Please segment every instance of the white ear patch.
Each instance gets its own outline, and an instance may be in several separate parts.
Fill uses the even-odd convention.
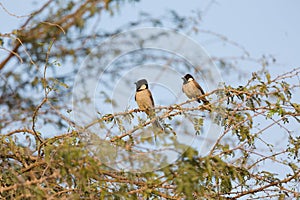
[[[188,82],[193,81],[193,78],[190,78],[189,77]]]
[[[146,89],[147,88],[145,84],[144,84],[139,88],[142,90]]]

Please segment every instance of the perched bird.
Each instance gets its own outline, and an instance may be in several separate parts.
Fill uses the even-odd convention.
[[[205,105],[209,104],[209,102],[203,95],[205,94],[203,90],[200,85],[196,82],[192,75],[188,74],[186,74],[183,78],[182,76],[183,82],[182,90],[186,95],[187,97],[191,99],[193,98],[197,98],[197,100],[200,104],[201,100]]]
[[[136,86],[136,88],[135,101],[136,101],[138,105],[140,110],[144,111],[149,117],[151,119],[155,117],[154,105],[154,101],[151,93],[149,89],[148,88],[148,84],[146,79],[142,79],[135,82]],[[153,124],[154,124],[155,127],[161,129],[159,130],[163,130],[163,129],[159,123],[158,120],[155,120]]]

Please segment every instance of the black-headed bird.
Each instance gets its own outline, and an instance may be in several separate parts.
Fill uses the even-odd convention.
[[[136,86],[136,88],[135,101],[137,102],[139,109],[143,111],[148,115],[150,119],[152,119],[156,116],[155,114],[154,105],[154,101],[151,93],[149,89],[148,88],[148,84],[146,79],[142,79],[135,82]],[[161,130],[163,130],[163,129],[157,119],[153,122],[153,123],[155,127]]]
[[[182,76],[183,82],[182,91],[184,92],[189,99],[196,98],[199,103],[201,103],[201,100],[205,105],[209,104],[209,101],[203,96],[205,93],[201,87],[195,80],[192,75],[188,74],[186,74],[183,78]]]

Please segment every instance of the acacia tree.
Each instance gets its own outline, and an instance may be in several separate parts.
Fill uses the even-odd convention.
[[[75,199],[79,198],[146,199],[226,199],[275,197],[280,199],[289,198],[300,198],[299,181],[300,176],[299,161],[300,135],[291,128],[299,123],[300,107],[297,100],[297,90],[299,90],[299,68],[274,77],[265,69],[254,73],[245,83],[235,87],[225,83],[207,92],[206,97],[211,100],[209,105],[199,105],[194,103],[196,99],[180,101],[166,105],[157,105],[155,109],[157,113],[156,118],[149,119],[143,116],[139,109],[130,107],[121,111],[105,112],[109,106],[122,103],[108,93],[119,79],[132,66],[156,62],[165,65],[175,66],[176,71],[183,74],[187,71],[205,74],[208,78],[214,75],[201,66],[194,66],[180,58],[167,53],[154,51],[144,48],[147,42],[152,43],[162,37],[169,38],[165,34],[151,35],[142,38],[137,34],[131,37],[121,37],[116,46],[114,42],[98,47],[99,43],[127,29],[149,25],[163,27],[164,18],[157,19],[143,13],[140,19],[118,28],[114,31],[106,31],[96,25],[104,12],[115,12],[125,1],[56,1],[50,0],[26,18],[25,23],[17,30],[0,35],[2,43],[1,49],[7,53],[1,62],[1,117],[0,121],[1,139],[1,176],[0,194],[3,199]],[[220,39],[224,39],[221,35],[199,29],[197,20],[183,17],[171,11],[169,15],[175,29],[187,32],[204,33]],[[97,91],[99,95],[98,104],[95,108],[96,117],[89,118],[91,112],[84,106],[92,104],[89,90],[76,84],[89,88],[92,75],[102,77]],[[133,38],[140,48],[139,54],[132,53],[123,55],[121,49],[131,43]],[[151,124],[156,119],[160,120],[165,129],[164,134],[152,134]],[[217,68],[222,72],[230,71],[232,66],[222,59],[214,58]],[[206,142],[193,145],[186,142],[185,137]],[[116,57],[110,69],[104,64]],[[273,137],[282,138],[282,143],[277,144]],[[208,128],[209,123],[220,129]],[[204,146],[204,151],[197,148],[198,144]],[[80,65],[85,60],[83,73]],[[270,138],[270,130],[276,130]],[[268,63],[262,60],[263,68]],[[162,74],[165,68],[158,68]],[[174,154],[176,159],[168,160]],[[69,101],[73,97],[73,106]],[[203,133],[210,129],[209,134]],[[235,44],[225,39],[225,42]],[[98,71],[94,71],[96,65]]]

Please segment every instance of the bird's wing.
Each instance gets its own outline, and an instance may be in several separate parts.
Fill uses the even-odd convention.
[[[199,84],[195,81],[194,82],[195,85],[201,92],[203,96],[205,93],[204,91]]]
[[[194,82],[195,86],[200,90],[202,95],[206,94],[205,93],[204,91],[199,84],[195,81]],[[201,98],[201,99],[205,105],[210,103],[209,102],[205,97],[204,97]],[[200,103],[199,99],[198,102]]]
[[[150,91],[151,90],[147,90],[149,96],[151,100],[152,106],[153,108],[155,104],[154,103],[153,97]]]
[[[152,109],[154,106],[154,102],[153,97],[150,91],[150,90],[147,89],[146,91],[148,92],[146,94],[149,98],[150,102],[149,102],[151,105],[151,107],[150,107],[145,111],[146,113],[150,118],[155,117],[155,113],[153,109]],[[149,103],[148,106],[150,106]]]

